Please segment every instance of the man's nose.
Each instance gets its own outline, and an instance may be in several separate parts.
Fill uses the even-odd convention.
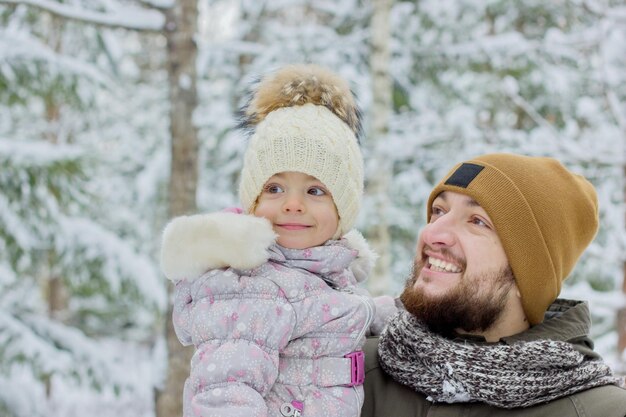
[[[290,213],[303,213],[305,210],[305,206],[302,197],[296,194],[288,194],[283,205],[283,211]]]
[[[453,216],[448,213],[439,217],[434,221],[425,226],[422,232],[422,239],[424,243],[432,247],[448,247],[453,246],[456,242],[456,235],[455,230],[457,226],[456,221]]]

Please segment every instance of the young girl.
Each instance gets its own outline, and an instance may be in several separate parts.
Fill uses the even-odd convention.
[[[181,343],[197,347],[191,363],[191,373],[185,385],[184,416],[218,417],[241,416],[327,417],[358,416],[363,402],[363,354],[360,349],[374,318],[375,306],[364,291],[357,288],[373,264],[375,258],[358,232],[349,232],[356,219],[363,191],[363,164],[358,142],[361,127],[360,114],[346,82],[327,70],[314,66],[291,66],[265,77],[258,85],[244,111],[244,124],[252,133],[245,157],[239,192],[245,214],[226,212],[175,218],[164,230],[161,262],[165,275],[176,284],[174,304],[174,326]],[[387,301],[388,316],[393,307],[390,296]]]

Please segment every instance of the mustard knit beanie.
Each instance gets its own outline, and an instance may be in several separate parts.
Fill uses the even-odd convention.
[[[351,229],[355,222],[360,208],[363,191],[363,162],[358,140],[361,130],[361,113],[346,81],[328,70],[314,65],[295,65],[285,67],[264,77],[252,92],[249,102],[242,111],[242,126],[250,131],[251,137],[245,154],[239,189],[239,195],[244,211],[249,214],[253,209],[266,181],[275,174],[288,171],[300,172],[315,177],[327,187],[331,194],[339,216],[339,224],[334,238],[338,238]]]
[[[595,236],[598,228],[598,204],[595,189],[584,177],[572,173],[555,159],[543,157],[532,157],[510,154],[491,154],[478,157],[455,166],[433,190],[429,197],[427,217],[430,221],[432,201],[443,191],[451,191],[467,195],[477,201],[490,217],[500,238],[520,291],[525,314],[531,325],[540,323],[549,305],[558,297],[562,284],[575,265],[579,257]]]

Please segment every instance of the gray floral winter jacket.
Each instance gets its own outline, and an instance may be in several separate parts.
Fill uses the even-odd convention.
[[[372,300],[356,287],[357,279],[351,270],[368,270],[374,260],[360,234],[351,247],[346,240],[328,242],[323,246],[300,250],[287,249],[274,243],[275,235],[266,219],[228,212],[176,218],[165,228],[162,251],[162,266],[165,273],[176,284],[174,302],[174,327],[181,343],[197,347],[191,364],[191,373],[185,385],[184,415],[205,417],[256,416],[358,416],[363,402],[362,373],[362,347],[375,310]]]

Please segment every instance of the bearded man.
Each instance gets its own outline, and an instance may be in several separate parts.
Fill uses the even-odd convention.
[[[596,234],[598,225],[598,203],[594,188],[586,179],[569,171],[555,159],[507,154],[490,154],[456,165],[433,190],[428,201],[427,224],[419,236],[413,271],[400,298],[404,307],[390,322],[380,338],[369,339],[366,345],[365,401],[361,417],[549,416],[626,417],[626,390],[619,387],[621,382],[595,352],[589,335],[590,319],[588,307],[585,302],[557,299],[562,283]]]

